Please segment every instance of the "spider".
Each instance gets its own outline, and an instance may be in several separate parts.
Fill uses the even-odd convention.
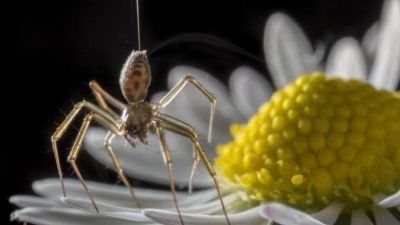
[[[66,196],[57,143],[77,115],[83,110],[90,112],[85,116],[69,155],[68,160],[90,199],[93,206],[98,213],[99,211],[93,196],[84,180],[76,163],[82,144],[85,135],[92,121],[97,122],[109,130],[105,137],[104,146],[112,160],[116,171],[122,181],[129,191],[135,203],[139,207],[139,202],[134,193],[130,183],[124,174],[123,169],[117,157],[112,148],[112,141],[116,135],[124,137],[129,144],[135,147],[135,141],[139,141],[145,144],[149,144],[147,140],[147,132],[157,133],[160,139],[164,162],[168,170],[170,187],[175,205],[181,224],[184,224],[178,204],[174,183],[173,164],[170,151],[167,144],[165,136],[165,131],[169,131],[183,136],[191,140],[194,146],[194,162],[189,184],[189,193],[191,190],[193,178],[200,161],[202,160],[214,182],[227,223],[230,224],[213,167],[207,158],[199,142],[198,136],[194,128],[188,124],[162,112],[159,111],[167,106],[187,85],[191,83],[207,97],[211,103],[211,110],[208,134],[208,142],[211,142],[212,130],[216,108],[216,97],[206,89],[202,84],[191,75],[187,75],[182,79],[157,103],[150,103],[145,100],[151,80],[150,68],[146,51],[134,50],[129,56],[122,69],[119,81],[122,93],[128,103],[123,103],[112,96],[108,93],[95,81],[90,82],[89,85],[95,95],[98,105],[85,101],[75,104],[74,108],[56,130],[51,139],[54,154],[59,177],[61,184],[63,195]],[[120,113],[115,112],[108,104],[118,109]]]

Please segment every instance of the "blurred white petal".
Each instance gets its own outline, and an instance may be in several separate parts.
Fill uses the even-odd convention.
[[[134,203],[129,193],[125,187],[121,185],[113,185],[88,181],[87,183],[91,192],[94,196],[96,202],[101,203],[109,204],[122,207],[134,207]],[[172,196],[170,191],[164,191],[145,188],[134,188],[135,194],[143,207],[153,207],[170,208],[174,207]],[[44,179],[46,180],[37,181],[32,185],[35,192],[41,195],[52,198],[60,198],[62,195],[61,187],[58,179]],[[216,197],[216,191],[213,189],[207,189],[207,190],[195,192],[194,194],[189,195],[185,192],[178,192],[177,194],[179,201],[182,206],[194,204],[194,202],[199,203],[210,201]],[[64,180],[68,197],[83,200],[89,200],[87,194],[78,180],[68,179]]]
[[[228,214],[229,219],[232,225],[244,225],[242,224],[251,225],[258,225],[262,224],[265,220],[259,216],[260,207],[256,207],[239,213],[232,214]],[[226,225],[227,223],[226,219],[224,215],[214,215],[194,214],[190,214],[182,213],[183,220],[186,225],[210,225],[208,224],[216,225]],[[176,212],[169,211],[156,209],[144,209],[143,212],[145,215],[151,218],[155,221],[159,222],[166,225],[173,225],[180,224],[179,218]]]
[[[325,224],[331,225],[335,224],[335,223],[342,212],[343,208],[343,204],[335,202],[333,203],[332,203],[323,209],[316,213],[312,214],[313,215],[311,216]]]
[[[47,198],[40,197],[36,196],[20,195],[18,195],[10,197],[9,202],[22,208],[27,207],[48,207],[61,206],[61,202],[59,200]]]
[[[380,31],[377,50],[376,57],[372,69],[370,78],[373,85],[378,88],[383,88],[389,90],[394,90],[399,82],[400,74],[400,0],[387,0],[384,5],[381,22],[380,23]]]
[[[269,219],[282,225],[327,225],[323,223],[314,218],[310,215],[306,213],[290,207],[280,203],[272,202],[274,203],[269,203],[264,205],[261,210],[261,216],[267,219]]]
[[[375,205],[377,205],[384,199],[388,197],[388,195],[386,194],[381,193],[377,193],[373,195],[372,198],[373,201]]]
[[[351,217],[351,221],[350,225],[374,225],[365,213],[366,212],[364,212],[360,210],[355,210],[354,212],[353,210]]]
[[[378,43],[379,29],[379,24],[380,23],[376,22],[369,28],[363,37],[361,41],[362,49],[363,47],[364,52],[368,59],[372,60],[374,57],[376,53]]]
[[[316,69],[317,65],[310,42],[303,31],[293,19],[282,13],[275,13],[268,19],[264,33],[264,51],[268,68],[273,79],[274,83],[277,88],[282,88],[292,81],[296,79],[298,76],[312,72]]]
[[[142,222],[150,222],[152,221],[141,213],[141,209],[137,208],[127,207],[122,207],[109,204],[105,203],[97,203],[97,206],[99,210],[100,214],[113,217],[131,220],[131,221]],[[91,202],[87,200],[77,199],[66,197],[62,197],[62,201],[66,204],[73,207],[78,209],[82,209],[85,211],[89,211],[93,213],[97,213],[93,207],[92,203]]]
[[[375,219],[376,225],[400,225],[400,223],[387,209],[377,208],[379,207],[374,207],[372,210],[373,214]]]
[[[366,71],[367,71],[365,59],[361,48],[357,40],[351,37],[343,38],[336,42],[331,51],[328,58],[326,68],[326,73],[332,76],[337,76],[341,77],[345,79],[357,79],[365,81],[366,79]]]
[[[380,207],[387,208],[393,207],[400,206],[400,190],[390,196],[388,196],[380,201],[378,204]]]
[[[116,137],[113,142],[113,148],[122,165],[126,174],[127,175],[147,181],[167,185],[169,184],[168,172],[162,158],[159,139],[157,135],[148,134],[150,145],[146,146],[139,142],[137,143],[136,148],[132,148],[122,137]],[[188,142],[187,149],[180,148],[183,145],[175,146],[170,143],[169,144],[174,167],[175,183],[180,186],[187,186],[189,181],[190,173],[193,162],[193,153],[191,145]],[[113,164],[104,146],[104,138],[106,134],[106,130],[101,128],[93,128],[89,129],[84,142],[86,148],[90,155],[100,162],[106,165],[110,168],[114,168]],[[193,183],[195,187],[207,187],[213,184],[206,171],[201,164],[196,178]],[[169,136],[173,135],[176,138],[182,138],[177,135],[167,132],[168,140],[174,140]],[[207,156],[210,158],[213,156]]]
[[[243,66],[234,70],[230,76],[229,85],[231,96],[233,102],[240,112],[248,118],[252,117],[258,110],[259,106],[265,103],[269,99],[272,94],[274,90],[267,80],[259,73],[253,69],[247,66]]]
[[[63,203],[78,209],[83,209],[86,211],[90,211],[94,213],[96,213],[96,211],[93,206],[90,200],[83,199],[81,198],[65,197],[61,197],[61,199]],[[105,214],[109,212],[129,212],[136,213],[140,214],[141,209],[139,208],[129,207],[125,207],[109,204],[105,202],[96,202],[96,204],[100,212],[100,213]]]
[[[48,225],[85,225],[89,224],[104,225],[126,225],[145,224],[142,222],[134,222],[130,220],[118,218],[111,217],[107,216],[97,213],[86,212],[81,210],[66,208],[26,208],[24,209],[15,211],[12,215],[12,219],[19,221],[25,221],[33,224]],[[145,223],[150,225],[152,223]]]
[[[155,103],[160,101],[167,93],[167,91],[161,91],[157,92],[151,96],[150,102]]]
[[[205,202],[193,200],[189,202],[188,199],[182,198],[178,199],[178,203],[182,212],[187,213],[196,213],[200,212],[203,214],[212,214],[217,213],[221,211],[221,204],[219,198],[213,199],[215,200]],[[148,219],[140,215],[142,209],[138,208],[128,207],[123,207],[115,205],[109,204],[104,202],[102,203],[97,203],[98,208],[101,213],[107,215],[111,215],[110,213],[120,212],[131,213],[125,215],[135,216],[134,220],[137,221],[140,219],[144,221],[149,220]],[[73,207],[83,209],[87,211],[95,212],[92,203],[88,200],[84,200],[76,198],[66,197],[62,197],[62,201],[67,204]],[[223,197],[224,203],[228,205],[231,204],[239,198],[236,194],[233,194],[228,196]],[[175,206],[172,204],[164,209],[175,211]],[[162,206],[157,208],[163,208]],[[154,205],[151,206],[154,207]]]
[[[198,202],[193,202],[193,204],[192,205],[188,205],[181,209],[183,211],[181,212],[190,213],[197,213],[201,212],[203,214],[213,214],[218,213],[222,210],[221,205],[220,199],[216,196],[214,200],[202,203]],[[224,204],[227,205],[233,204],[235,201],[239,200],[239,196],[235,194],[231,194],[223,197]],[[176,210],[174,209],[170,208],[172,209],[170,210]]]

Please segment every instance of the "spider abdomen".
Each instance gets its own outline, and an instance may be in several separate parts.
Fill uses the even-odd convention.
[[[138,102],[144,100],[147,95],[148,88],[150,84],[151,78],[150,68],[149,65],[146,53],[145,51],[133,51],[125,63],[121,72],[120,81],[121,90],[123,95],[127,101],[132,102]]]

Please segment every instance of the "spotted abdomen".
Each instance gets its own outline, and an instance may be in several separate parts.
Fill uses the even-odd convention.
[[[151,80],[151,76],[150,69],[146,53],[146,51],[133,51],[125,63],[121,72],[120,80],[120,84],[123,96],[130,102],[138,102],[143,100],[146,98],[148,90]]]

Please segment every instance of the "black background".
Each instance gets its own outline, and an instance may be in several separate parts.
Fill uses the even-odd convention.
[[[118,77],[121,66],[131,50],[137,47],[136,38],[135,12],[130,1],[85,0],[57,1],[36,1],[19,0],[2,6],[3,28],[3,41],[1,82],[2,98],[2,130],[0,155],[2,221],[6,224],[9,219],[9,214],[15,207],[8,204],[8,197],[14,194],[31,193],[30,185],[34,180],[50,176],[57,176],[50,144],[50,137],[57,125],[72,108],[73,104],[84,98],[89,100],[93,99],[87,84],[90,80],[95,79],[114,95],[121,99],[118,84]],[[169,1],[141,0],[142,47],[151,50],[167,39],[187,33],[199,33],[211,35],[224,39],[244,49],[259,60],[208,44],[185,40],[175,42],[155,52],[150,56],[153,78],[150,94],[165,87],[166,73],[175,64],[189,64],[205,69],[225,82],[232,69],[244,64],[249,65],[268,76],[262,49],[262,37],[266,19],[271,13],[279,10],[288,13],[298,21],[314,43],[321,42],[329,47],[339,38],[345,35],[351,35],[360,38],[371,24],[379,19],[382,1],[366,0],[362,1],[354,0],[324,1],[319,0],[297,1],[282,1],[272,0],[254,1],[236,0]],[[87,178],[115,182],[115,176],[111,176],[105,169],[83,154],[81,161],[82,167],[87,167],[84,173]],[[72,144],[73,131],[61,143],[64,156]],[[65,164],[66,173],[71,172]]]

